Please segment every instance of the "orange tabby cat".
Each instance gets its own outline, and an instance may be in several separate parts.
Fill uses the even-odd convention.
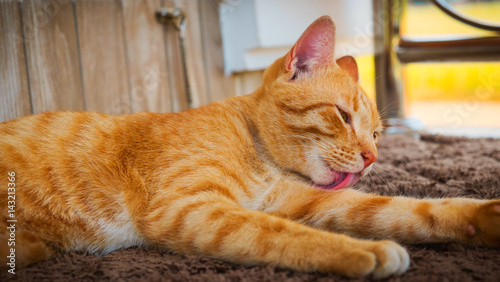
[[[201,254],[243,264],[268,264],[303,271],[336,272],[350,276],[372,275],[377,278],[403,273],[410,263],[406,250],[395,242],[352,238],[388,239],[411,243],[455,241],[470,244],[500,245],[500,201],[464,199],[416,199],[401,197],[385,197],[362,193],[348,188],[369,172],[377,157],[376,143],[382,129],[377,110],[358,85],[358,69],[352,56],[334,60],[335,24],[325,15],[312,23],[289,52],[267,69],[262,86],[252,94],[184,112],[172,114],[140,113],[118,116],[93,113],[63,112],[39,114],[0,124],[0,256],[0,262],[5,271],[48,258],[60,251],[79,250],[99,254],[135,245],[155,245],[185,254]]]

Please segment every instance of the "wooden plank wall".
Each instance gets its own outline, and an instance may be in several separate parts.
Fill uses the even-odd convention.
[[[182,68],[178,32],[172,25],[161,25],[155,20],[154,10],[159,6],[180,7],[187,12],[186,44],[188,81],[192,98],[192,106],[197,107],[235,95],[235,81],[233,77],[224,76],[217,0],[15,0],[0,0],[0,122],[33,113],[61,110],[78,110],[95,111],[112,114],[120,114],[141,111],[166,112],[185,110],[189,107]]]
[[[28,82],[26,67],[26,62],[23,45],[20,7],[16,1],[1,1],[0,6],[0,102],[1,100],[0,121],[6,120],[31,113],[31,106],[30,104]]]
[[[141,111],[168,112],[172,111],[171,92],[167,74],[166,42],[164,38],[164,27],[157,22],[155,18],[150,13],[162,5],[161,0],[148,0],[142,1],[124,0],[122,3],[122,11],[124,26],[128,67],[129,70],[131,98],[131,112]]]
[[[23,35],[26,52],[26,57],[29,74],[29,82],[31,89],[33,112],[48,111],[54,111],[61,108],[79,110],[84,110],[84,100],[78,60],[78,50],[75,26],[72,5],[56,5],[55,2],[45,1],[25,0],[22,7]]]
[[[208,91],[211,100],[222,100],[228,97],[232,96],[231,91],[234,87],[234,83],[233,78],[224,75],[224,71],[223,52],[214,52],[214,50],[222,50],[222,43],[221,34],[219,26],[219,22],[218,7],[214,1],[200,1],[200,20],[201,24],[206,30],[203,34],[202,38],[203,42],[203,52],[205,64],[205,72],[207,81]],[[216,21],[213,20],[215,17]]]

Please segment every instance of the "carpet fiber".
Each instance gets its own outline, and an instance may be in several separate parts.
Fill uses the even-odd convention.
[[[403,195],[421,198],[428,197],[451,197],[456,196],[489,199],[500,198],[500,140],[486,139],[470,139],[427,135],[422,137],[420,141],[406,136],[385,136],[381,141],[379,152],[378,172],[361,180],[356,189],[386,195]],[[349,279],[340,275],[319,273],[303,273],[271,267],[245,267],[209,258],[194,256],[182,256],[166,251],[149,248],[131,248],[114,252],[101,257],[76,253],[62,254],[50,260],[36,263],[27,268],[18,270],[15,275],[0,274],[0,280],[7,278],[24,281],[36,280],[59,281],[93,281],[97,280],[130,281],[319,281],[340,281]],[[500,249],[481,247],[467,247],[453,243],[439,244],[405,245],[411,256],[411,266],[402,277],[391,277],[386,281],[500,281]],[[363,281],[354,279],[349,281]]]

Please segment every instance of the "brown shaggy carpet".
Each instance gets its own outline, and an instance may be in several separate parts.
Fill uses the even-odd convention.
[[[377,174],[365,178],[357,185],[357,189],[385,195],[404,195],[422,198],[427,197],[446,197],[457,196],[489,199],[500,198],[500,140],[488,139],[471,139],[426,135],[419,141],[409,136],[385,136],[381,143]],[[124,281],[340,281],[349,279],[340,275],[319,273],[303,273],[271,267],[246,267],[204,257],[194,256],[183,256],[166,251],[144,248],[132,248],[113,252],[101,257],[76,253],[62,254],[48,261],[36,263],[27,268],[18,270],[15,275],[0,274],[0,279],[13,278],[22,281],[90,281],[101,280]],[[500,281],[500,249],[481,247],[467,247],[453,243],[439,244],[405,245],[411,255],[411,266],[403,276],[390,278],[386,281]]]

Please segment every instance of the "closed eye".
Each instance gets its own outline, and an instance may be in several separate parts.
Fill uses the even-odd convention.
[[[340,115],[345,123],[351,125],[351,117],[349,113],[342,109],[338,106],[337,105],[338,112],[339,110]]]

